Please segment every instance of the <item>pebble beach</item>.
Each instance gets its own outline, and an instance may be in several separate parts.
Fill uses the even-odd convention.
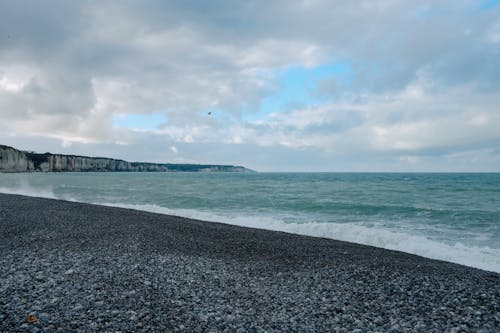
[[[133,210],[57,200],[0,194],[0,332],[500,332],[500,274],[395,251],[333,240],[229,225]]]

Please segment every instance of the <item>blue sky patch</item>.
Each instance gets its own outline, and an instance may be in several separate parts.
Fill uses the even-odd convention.
[[[315,93],[319,81],[331,78],[337,76],[347,82],[352,74],[351,66],[345,63],[329,63],[312,68],[300,67],[291,67],[277,72],[276,77],[279,87],[276,93],[263,99],[258,114],[253,116],[256,118],[274,112],[286,111],[292,108],[297,108],[319,104],[326,102],[327,98]]]
[[[492,9],[498,5],[500,4],[500,0],[486,0],[488,1],[484,1],[480,4],[480,8],[484,10],[488,10]]]
[[[164,114],[154,113],[156,114],[144,115],[138,114],[116,115],[113,116],[113,126],[118,127],[122,127],[131,129],[158,130],[159,126],[167,122],[167,118]]]

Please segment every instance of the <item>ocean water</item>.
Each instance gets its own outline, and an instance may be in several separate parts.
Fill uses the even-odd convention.
[[[342,240],[402,251],[488,270],[500,272],[500,174],[445,174],[331,173],[66,173],[30,173],[26,174],[0,174],[0,192],[62,199],[122,207],[239,225]]]

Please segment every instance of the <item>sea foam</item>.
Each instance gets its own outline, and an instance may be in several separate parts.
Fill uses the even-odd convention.
[[[11,194],[21,195],[33,197],[39,197],[55,199],[59,199],[54,193],[51,188],[37,188],[30,185],[26,182],[21,182],[18,186],[14,188],[6,187],[0,187],[0,193]]]
[[[500,273],[500,249],[487,247],[469,246],[460,243],[448,244],[429,239],[425,237],[398,232],[378,226],[366,226],[349,223],[319,223],[315,222],[301,223],[289,223],[272,216],[261,216],[224,214],[188,209],[174,209],[148,204],[143,205],[110,203],[103,205],[146,211],[156,213],[179,216],[189,218],[254,228],[272,230],[317,237],[321,237],[345,241],[405,252],[429,258],[451,262]]]
[[[459,243],[449,244],[430,239],[419,235],[414,235],[388,229],[381,226],[366,226],[353,223],[320,223],[316,222],[296,223],[285,222],[277,216],[224,213],[218,213],[188,209],[172,209],[152,204],[102,203],[94,203],[108,206],[139,210],[202,220],[255,228],[286,232],[303,235],[328,238],[351,242],[410,253],[433,259],[437,259],[500,273],[500,249],[487,247],[471,246]],[[51,188],[36,188],[24,182],[14,188],[0,187],[0,193],[24,195],[34,197],[40,197],[73,201],[80,201],[66,195],[56,195]]]

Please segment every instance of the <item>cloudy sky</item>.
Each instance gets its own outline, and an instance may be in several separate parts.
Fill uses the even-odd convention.
[[[135,161],[239,164],[261,171],[500,171],[500,0],[412,1],[380,0],[340,1],[326,0],[270,1],[137,0],[111,1],[0,0],[0,143],[27,150],[114,157]]]

